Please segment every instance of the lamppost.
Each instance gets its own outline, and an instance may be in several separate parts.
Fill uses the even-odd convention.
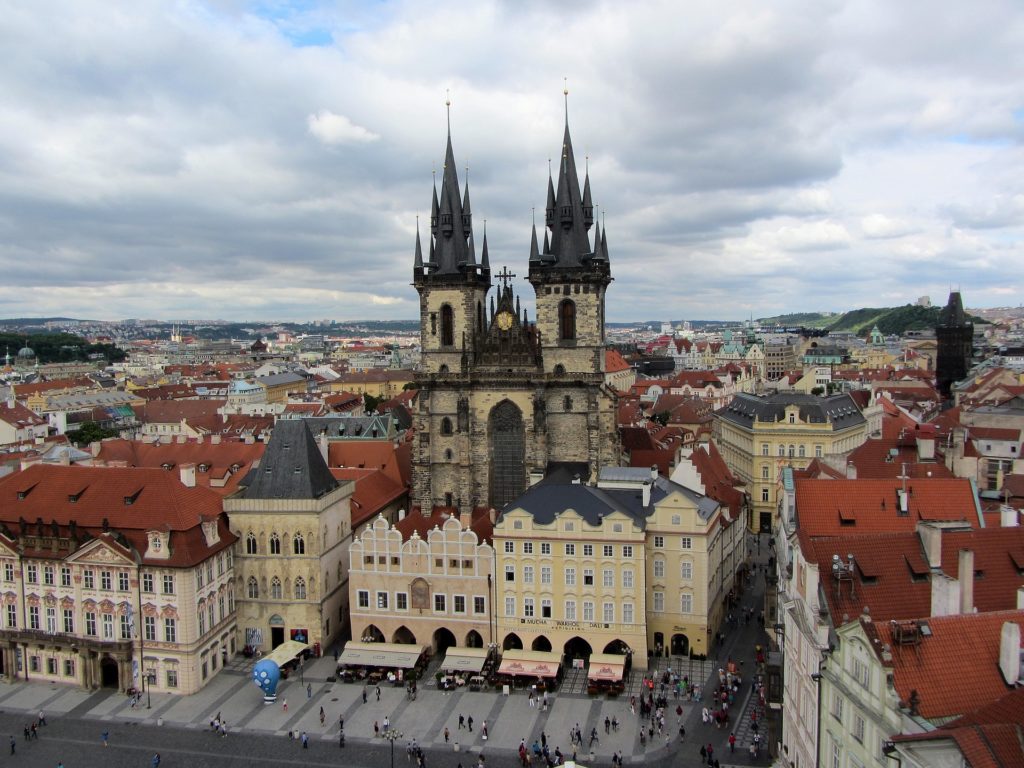
[[[403,734],[393,727],[389,727],[382,732],[382,737],[390,743],[390,764],[391,768],[394,768],[394,745],[395,741],[403,738]]]

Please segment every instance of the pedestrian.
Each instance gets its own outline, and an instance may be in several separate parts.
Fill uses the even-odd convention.
[[[323,708],[322,706],[320,707],[319,716],[320,722],[322,727],[324,726],[325,722],[325,713]]]
[[[731,733],[728,740],[730,750],[731,754],[735,752],[735,746],[736,740],[735,733]]]
[[[310,699],[312,695],[311,684],[307,684],[306,690],[307,694],[307,699]]]
[[[30,727],[31,739],[38,739],[38,730],[36,724],[33,722]]]
[[[40,726],[44,726],[47,724],[45,718],[44,713],[41,709],[38,716],[38,721]]]
[[[380,735],[380,728],[378,723],[375,719],[373,726],[374,730],[374,736],[376,737]]]
[[[458,728],[459,730],[463,729],[465,724],[465,720],[464,716],[460,713],[458,717]]]
[[[108,747],[109,735],[109,731],[105,730],[101,733],[101,739],[104,747]]]
[[[443,732],[444,740],[446,744],[449,743],[450,733],[448,727],[445,727]]]
[[[484,719],[482,727],[482,736],[483,740],[488,740],[488,730],[487,721]]]
[[[342,731],[344,730],[344,718],[343,716],[339,716],[339,730]]]
[[[388,731],[390,728],[390,721],[389,716],[385,716],[383,720],[382,727],[384,731]]]
[[[381,695],[381,690],[379,685],[377,686],[376,687],[376,699],[379,703]]]
[[[227,735],[227,728],[225,720],[221,720],[220,727],[220,736],[224,739]]]
[[[288,704],[287,699],[283,699],[283,705],[282,703],[283,712],[287,712],[288,710]]]
[[[468,731],[472,733],[473,727],[472,729],[473,723],[473,718],[471,714],[467,719]]]
[[[301,734],[302,749],[308,749],[308,735],[304,730]]]
[[[156,768],[160,765],[161,759],[159,753],[155,753],[151,761],[152,767]]]
[[[10,755],[14,755],[16,751],[16,741],[12,734],[10,736]]]
[[[610,718],[606,715],[604,722],[604,725],[606,734],[610,734],[611,723]]]
[[[685,729],[684,725],[680,724],[679,729],[679,737],[681,742],[684,741],[685,737]]]
[[[363,704],[367,703],[367,689],[365,685],[364,686],[362,692],[362,702]]]

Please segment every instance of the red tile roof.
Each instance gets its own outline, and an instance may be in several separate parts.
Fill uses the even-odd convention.
[[[892,648],[892,661],[886,665],[892,668],[896,690],[903,702],[910,702],[915,691],[917,708],[922,716],[931,720],[958,716],[980,707],[1006,694],[1011,689],[1006,685],[999,668],[1000,636],[1004,622],[1013,622],[1024,628],[1024,611],[1015,610],[928,618],[918,623],[927,625],[930,634],[920,636],[916,643],[899,642],[894,635],[906,625],[898,623],[874,622],[870,624],[879,649],[887,645]]]
[[[996,441],[1008,441],[1019,442],[1021,438],[1021,431],[1017,429],[974,426],[970,426],[968,429],[968,436],[973,439],[980,439]]]
[[[391,504],[407,494],[407,488],[396,482],[380,469],[331,468],[331,473],[337,480],[353,480],[355,484],[350,503],[353,529],[357,528],[365,522],[379,514]]]
[[[43,418],[25,406],[16,401],[12,404],[5,400],[0,402],[0,421],[4,422],[17,429],[21,429],[36,426],[42,426],[48,423],[47,419]]]
[[[848,463],[853,464],[859,478],[896,478],[904,474],[912,478],[941,477],[952,478],[953,474],[943,463],[936,461],[920,461],[916,445],[909,447],[900,444],[904,442],[898,439],[868,440],[849,454]]]
[[[694,449],[689,457],[701,478],[705,494],[729,509],[732,519],[738,519],[742,509],[744,494],[735,486],[742,485],[731,473],[713,441]]]
[[[328,443],[328,463],[330,467],[366,468],[380,470],[395,483],[406,489],[411,485],[411,448],[407,442],[396,445],[390,440],[339,440]]]
[[[970,481],[965,478],[916,478],[907,482],[908,514],[898,514],[899,505],[898,494],[903,488],[903,481],[887,479],[837,479],[831,480],[795,479],[796,507],[800,528],[811,536],[841,535],[906,531],[913,531],[918,520],[965,520],[977,528],[980,524],[980,512]]]
[[[402,533],[403,541],[408,540],[414,532],[418,534],[420,538],[426,540],[428,532],[436,527],[440,528],[447,519],[458,513],[454,507],[437,506],[433,508],[430,515],[422,515],[418,507],[413,509],[406,517],[396,523],[394,527]],[[491,543],[493,536],[493,524],[490,519],[490,509],[481,507],[473,510],[470,516],[470,523],[468,527],[476,534],[480,543]],[[466,527],[464,516],[462,526]]]
[[[631,369],[631,367],[617,350],[611,349],[605,350],[605,371],[608,373],[613,373]]]

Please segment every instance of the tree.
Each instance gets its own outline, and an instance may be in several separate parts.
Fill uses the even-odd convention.
[[[80,446],[99,441],[105,438],[118,437],[120,432],[100,427],[96,422],[85,422],[78,429],[67,432],[67,436],[70,441]]]
[[[653,415],[652,420],[656,422],[662,426],[667,426],[669,419],[670,415],[668,411],[664,411]]]
[[[383,400],[383,398],[379,398],[372,395],[367,392],[363,393],[364,404],[364,408],[367,414],[374,413],[376,412],[379,405]]]

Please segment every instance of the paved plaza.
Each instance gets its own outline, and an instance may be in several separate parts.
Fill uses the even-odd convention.
[[[621,753],[625,763],[699,764],[699,745],[711,742],[723,765],[768,765],[767,757],[753,762],[746,752],[750,741],[748,706],[753,704],[747,675],[737,703],[737,753],[728,755],[728,730],[702,724],[700,709],[708,702],[668,699],[665,734],[641,744],[639,717],[630,713],[629,695],[640,694],[643,671],[630,672],[625,695],[615,698],[587,696],[580,671],[570,669],[560,689],[549,697],[549,708],[531,707],[526,692],[517,690],[507,697],[491,690],[442,692],[435,687],[432,668],[427,671],[416,700],[410,700],[404,688],[388,685],[367,688],[367,704],[362,703],[363,684],[332,682],[335,663],[331,655],[308,661],[301,673],[280,684],[277,704],[266,704],[250,677],[253,660],[237,656],[201,692],[185,698],[156,692],[133,708],[127,695],[111,691],[88,692],[52,684],[17,681],[0,687],[0,724],[17,738],[17,757],[33,751],[38,755],[25,765],[55,765],[60,758],[68,768],[78,765],[147,765],[152,752],[160,751],[165,766],[174,755],[188,755],[189,765],[288,764],[291,759],[308,765],[337,764],[342,755],[338,745],[339,718],[344,718],[346,738],[345,763],[383,766],[388,744],[374,735],[374,725],[388,719],[404,736],[396,745],[396,762],[406,762],[405,745],[413,738],[426,752],[428,765],[473,768],[482,752],[490,766],[519,765],[516,755],[521,739],[529,746],[544,733],[552,752],[558,746],[567,759],[574,753],[567,734],[578,725],[584,735],[584,748],[578,748],[578,762],[610,764],[613,753]],[[764,642],[763,629],[753,620],[729,630],[717,660],[653,659],[651,668],[661,672],[670,664],[676,672],[706,683],[709,692],[726,657],[743,662],[744,670],[753,670],[754,644]],[[753,606],[756,616],[762,605],[764,572],[756,574],[742,596],[742,605]],[[41,739],[24,744],[22,726],[42,709],[49,724],[40,729]],[[226,739],[212,735],[208,723],[219,714],[229,727]],[[288,735],[304,731],[310,736],[310,750],[303,750]],[[474,732],[458,728],[459,714],[474,717]],[[681,744],[676,706],[682,706],[686,737]],[[605,717],[618,719],[620,729],[605,734]],[[104,729],[111,734],[111,746],[104,749],[98,739]],[[600,740],[589,749],[589,733],[596,727]],[[754,562],[763,562],[768,555],[765,547]],[[489,737],[484,741],[481,727],[487,721]],[[64,758],[59,755],[61,743],[68,745]],[[451,738],[446,745],[443,734],[446,726]],[[322,706],[326,718],[321,726],[319,713]]]

